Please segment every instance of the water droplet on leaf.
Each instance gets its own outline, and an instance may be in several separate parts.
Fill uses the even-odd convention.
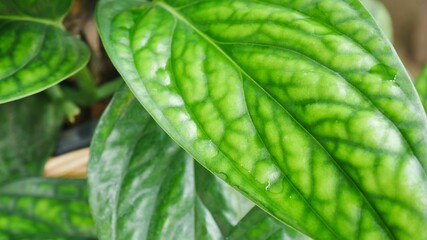
[[[391,81],[395,81],[398,73],[398,70],[392,67],[388,66],[384,64],[375,64],[369,71],[369,73],[378,75],[381,79]]]
[[[228,177],[227,174],[226,174],[223,172],[219,172],[218,174],[217,172],[217,176],[221,179],[225,181],[225,179],[226,181]]]
[[[283,187],[282,179],[279,179],[274,182],[271,182],[269,181],[267,186],[265,188],[266,191],[276,194],[282,193],[284,188]]]

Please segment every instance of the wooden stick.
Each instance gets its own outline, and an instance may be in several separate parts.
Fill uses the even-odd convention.
[[[44,172],[44,176],[49,177],[55,177],[76,178],[86,178],[87,174],[87,165],[89,158],[89,148],[84,148],[55,157],[49,159],[45,166]]]

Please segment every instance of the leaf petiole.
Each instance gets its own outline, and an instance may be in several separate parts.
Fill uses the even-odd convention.
[[[70,122],[74,122],[75,121],[75,117],[80,113],[80,108],[72,101],[71,101],[65,97],[63,92],[61,88],[57,85],[54,86],[46,90],[47,95],[57,104],[60,106],[62,112],[67,118]]]

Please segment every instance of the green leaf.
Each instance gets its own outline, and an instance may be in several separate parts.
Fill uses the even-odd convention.
[[[72,0],[6,0],[0,0],[0,18],[14,19],[19,20],[24,19],[28,19],[32,21],[44,21],[49,22],[49,20],[51,24],[59,24],[65,16],[71,7],[72,3]]]
[[[361,0],[361,1],[376,21],[378,25],[382,30],[387,37],[388,39],[393,40],[393,26],[391,17],[387,9],[383,4],[383,3],[377,0]]]
[[[320,239],[427,239],[427,139],[426,117],[407,72],[370,15],[357,0],[220,0],[194,1],[184,0],[154,1],[132,0],[121,1],[100,0],[97,19],[102,40],[113,62],[137,98],[165,131],[201,164],[233,186],[277,218],[312,237]]]
[[[40,0],[36,1],[32,0],[0,0],[0,52],[0,103],[11,101],[20,98],[39,92],[65,79],[75,73],[84,66],[85,66],[89,59],[89,50],[81,41],[72,36],[64,30],[61,24],[62,19],[70,7],[71,0]]]
[[[427,109],[427,65],[426,65],[418,77],[415,82],[415,85],[424,107],[424,109]]]
[[[309,239],[297,231],[283,225],[274,219],[270,217],[266,217],[266,213],[260,209],[255,206],[234,228],[230,235],[226,239],[248,239],[259,240],[264,239],[269,240],[278,239],[287,239],[298,240]]]
[[[252,208],[253,204],[194,162],[188,154],[172,141],[146,112],[127,88],[117,93],[99,123],[91,148],[91,156],[88,170],[90,191],[90,202],[100,239],[222,239],[231,233],[230,239],[242,239],[237,236],[246,235],[245,239],[279,239],[293,231],[285,227],[255,207],[239,224],[240,219]],[[246,233],[242,225],[251,224],[250,232]]]
[[[43,178],[31,178],[11,182],[0,186],[0,239],[56,240],[85,239],[96,239],[93,224],[87,199],[87,193],[86,182],[82,180],[50,179]]]
[[[30,176],[41,176],[46,161],[53,151],[57,140],[56,137],[59,131],[63,118],[61,110],[57,104],[52,102],[43,94],[39,94],[24,99],[0,105],[0,141],[0,182],[15,178]]]

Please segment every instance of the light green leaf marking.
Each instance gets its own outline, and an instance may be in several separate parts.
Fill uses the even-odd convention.
[[[170,139],[141,106],[128,89],[122,89],[113,99],[98,126],[91,148],[91,156],[89,166],[90,201],[100,238],[105,239],[240,239],[272,239],[282,239],[289,236],[303,237],[303,235],[282,225],[258,208],[254,207],[252,203],[194,162],[190,156]],[[251,225],[250,230],[243,226]],[[245,216],[249,209],[253,210]]]
[[[61,24],[62,19],[71,5],[71,1],[56,0],[52,1],[44,0],[40,1],[20,0],[16,1],[8,0],[0,0],[0,7],[0,59],[0,103],[11,101],[20,98],[39,92],[65,79],[86,65],[89,58],[89,52],[86,46],[80,41],[63,30]]]
[[[56,136],[60,129],[63,118],[61,110],[57,104],[52,102],[43,94],[39,94],[24,99],[1,105],[0,106],[0,142],[0,182],[17,178],[32,176],[41,176],[46,161],[53,151],[56,143]]]
[[[427,205],[425,200],[427,195],[427,139],[426,118],[408,75],[386,39],[369,14],[357,0],[344,0],[183,1],[121,1],[103,0],[98,7],[98,24],[103,41],[110,56],[135,95],[166,132],[202,164],[257,203],[260,207],[281,220],[312,237],[322,239],[376,239],[427,238]]]
[[[93,223],[87,201],[87,195],[86,182],[82,180],[48,179],[41,178],[29,178],[15,181],[4,184],[0,187],[0,239],[30,239],[39,240],[54,239],[58,240],[81,239],[95,239]]]

